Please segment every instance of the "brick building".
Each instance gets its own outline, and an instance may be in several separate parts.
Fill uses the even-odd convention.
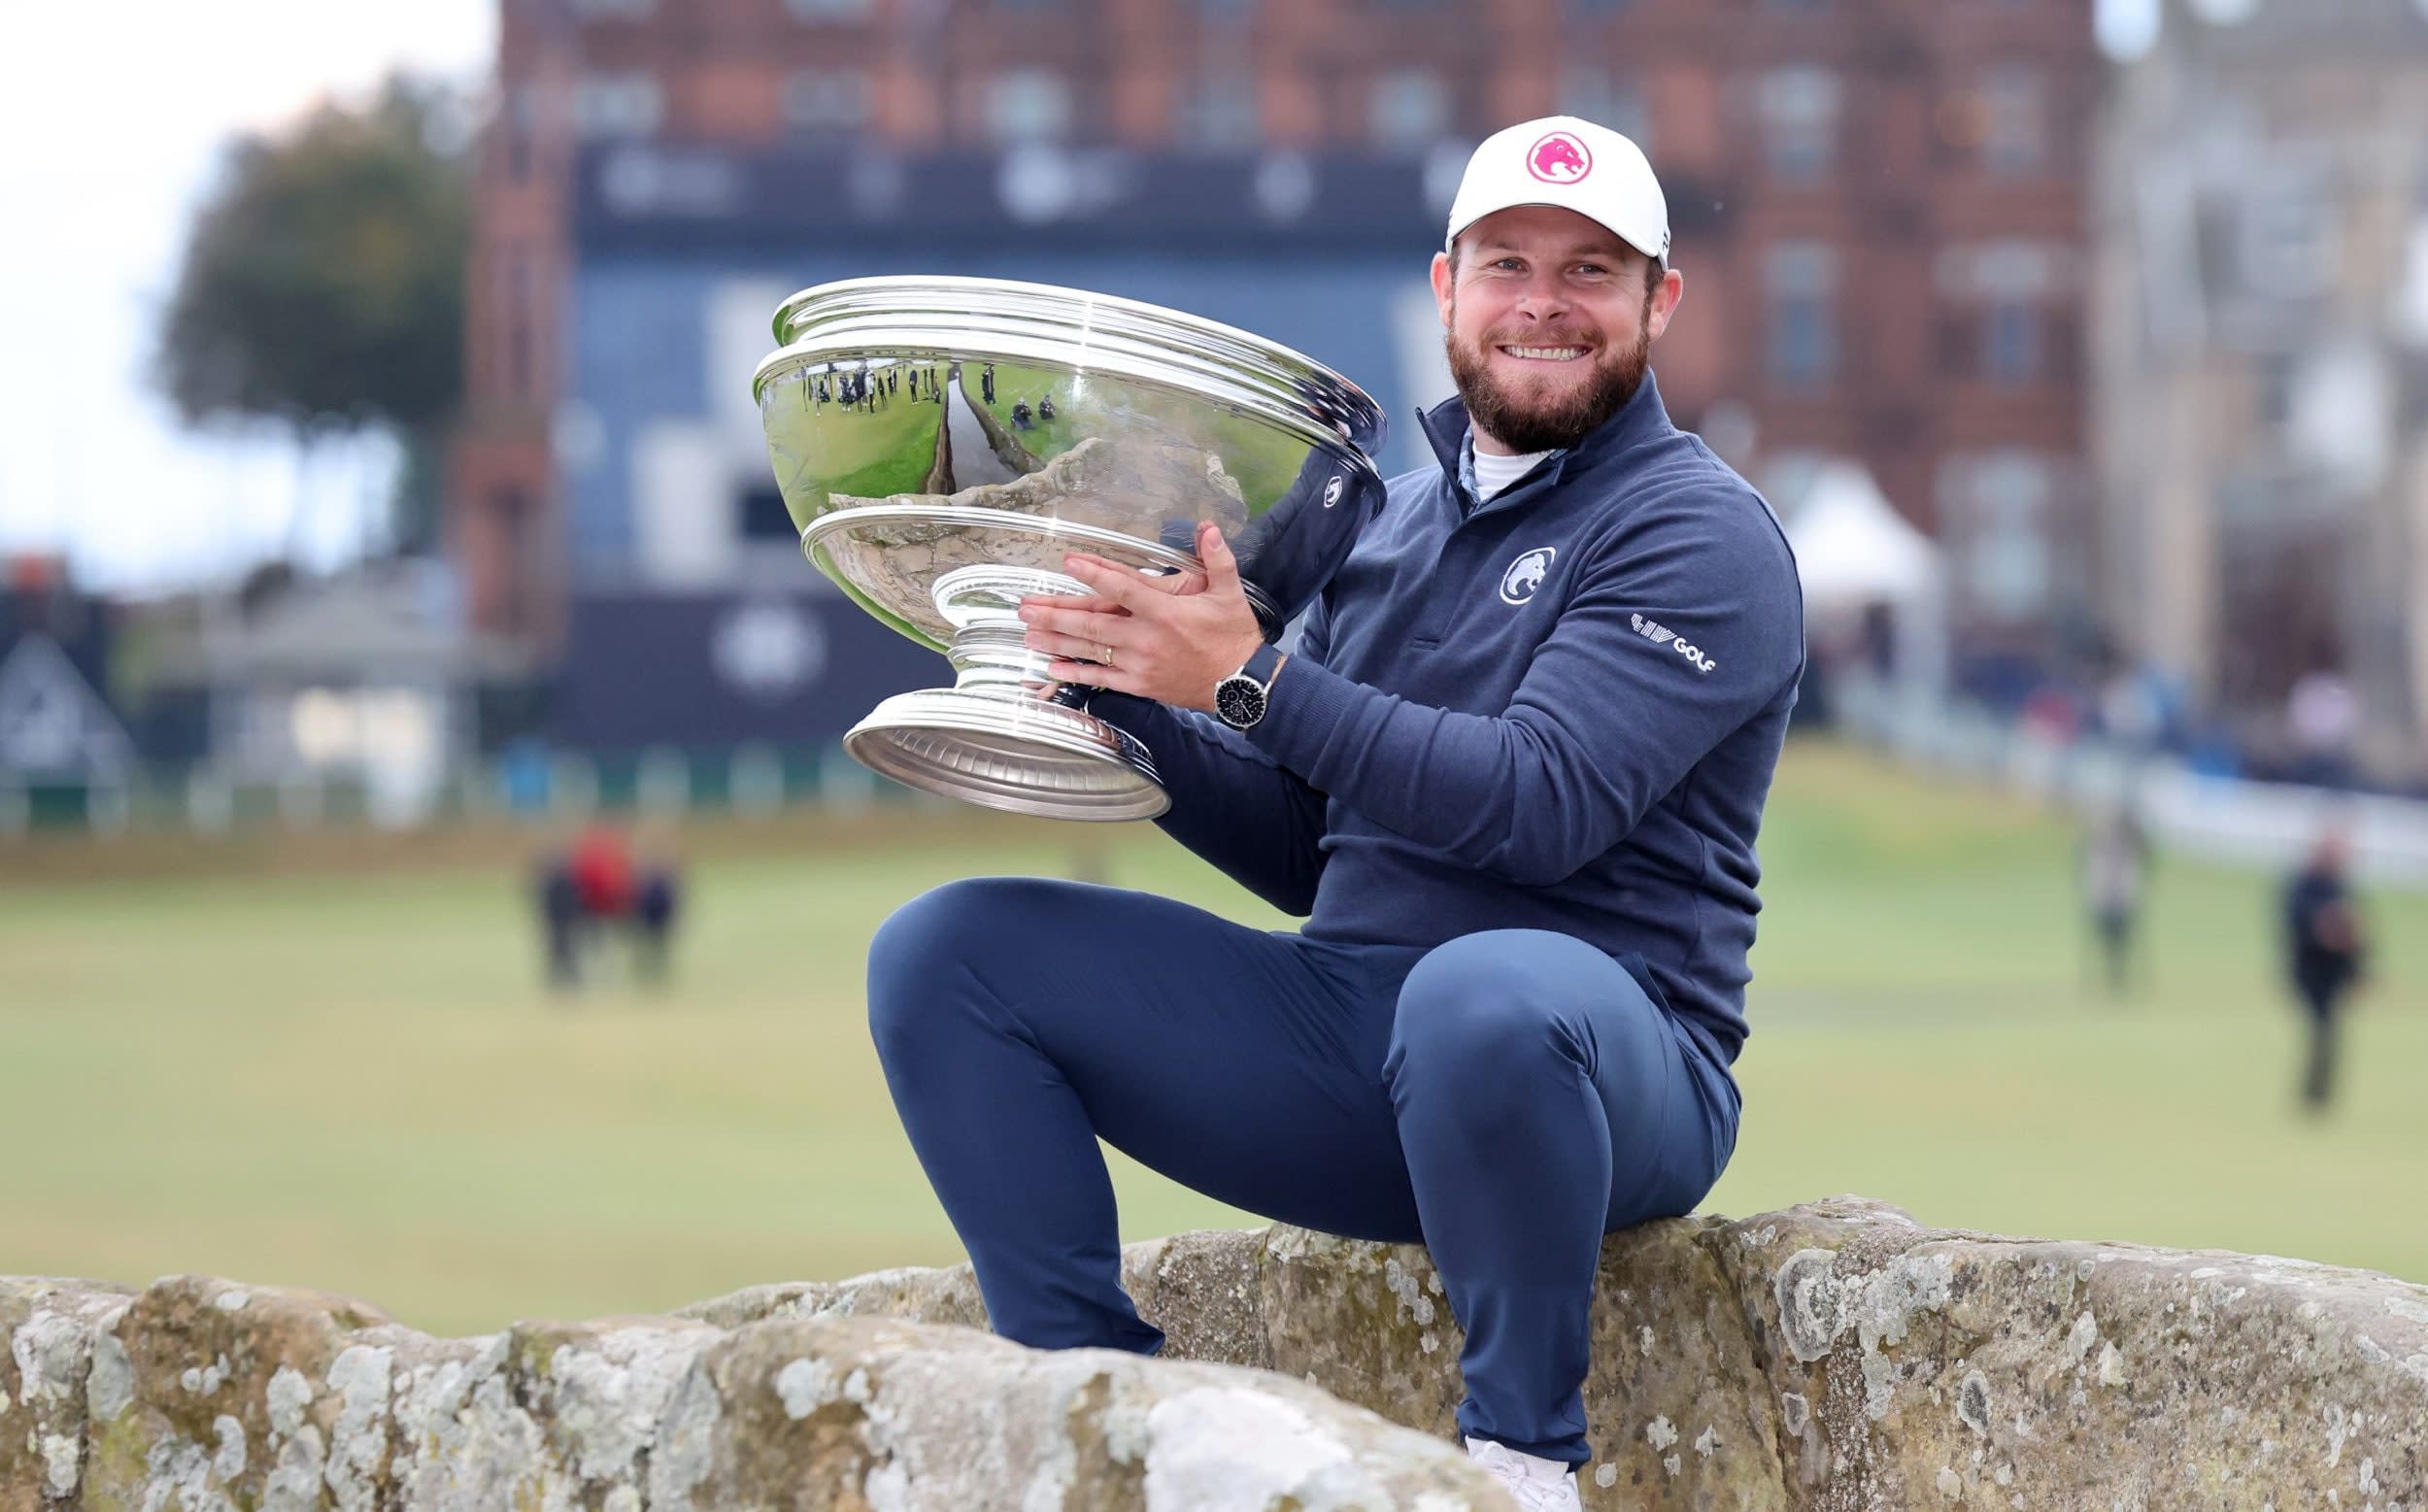
[[[2038,644],[2054,612],[2088,596],[2079,375],[2086,120],[2095,96],[2089,0],[503,0],[496,115],[482,155],[470,318],[471,409],[455,460],[452,542],[482,626],[545,642],[561,633],[569,595],[609,562],[566,544],[584,534],[569,458],[597,455],[600,406],[571,403],[585,385],[614,386],[613,374],[586,374],[578,325],[636,312],[587,300],[725,259],[726,294],[851,271],[996,270],[1158,297],[1265,331],[1330,358],[1391,403],[1405,435],[1407,404],[1437,396],[1438,355],[1424,354],[1423,265],[1468,145],[1498,124],[1554,109],[1608,122],[1642,139],[1664,176],[1689,286],[1687,308],[1658,360],[1679,419],[1759,469],[1802,452],[1864,460],[1900,508],[1949,544],[1959,622],[1980,645]],[[1333,321],[1394,326],[1387,337],[1259,318],[1303,267],[1343,288],[1390,285],[1370,301],[1332,298]],[[856,258],[792,255],[784,238],[816,242],[825,205],[766,204],[769,195],[832,196],[835,224],[861,226]],[[1148,265],[1203,251],[1224,263],[1160,280]],[[930,212],[969,219],[959,240],[922,239]],[[937,185],[991,200],[943,208]],[[705,309],[720,297],[708,282],[683,297]],[[1121,241],[1134,263],[1089,261]]]

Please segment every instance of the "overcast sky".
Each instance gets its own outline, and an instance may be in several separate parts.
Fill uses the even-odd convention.
[[[395,65],[470,81],[485,75],[494,41],[494,0],[224,0],[219,4],[140,0],[103,5],[19,0],[0,26],[0,215],[12,228],[0,245],[0,550],[67,550],[80,582],[113,589],[153,588],[226,576],[300,538],[309,559],[325,563],[350,555],[386,483],[388,459],[361,447],[321,466],[297,529],[299,493],[292,450],[266,438],[196,437],[181,430],[147,370],[192,209],[212,185],[222,144],[239,130],[276,126],[325,94],[360,95]]]

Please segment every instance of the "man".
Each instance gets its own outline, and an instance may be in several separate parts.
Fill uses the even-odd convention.
[[[1029,600],[1022,611],[1056,678],[1097,686],[1092,709],[1146,740],[1174,803],[1162,827],[1272,904],[1309,919],[1300,934],[1261,932],[1162,897],[1054,881],[958,882],[905,905],[872,942],[869,1013],[882,1062],[906,1129],[973,1262],[996,1330],[1029,1345],[1160,1348],[1119,1286],[1116,1214],[1096,1137],[1197,1191],[1270,1218],[1354,1237],[1428,1243],[1465,1337],[1460,1428],[1469,1449],[1529,1507],[1576,1507],[1575,1469],[1594,1458],[1582,1406],[1594,1278],[1604,1233],[1695,1206],[1733,1151],[1739,1100],[1732,1076],[1756,901],[1754,841],[1803,659],[1799,588],[1786,543],[1759,495],[1667,417],[1646,362],[1680,303],[1662,192],[1639,150],[1605,128],[1556,117],[1494,135],[1468,165],[1432,278],[1460,396],[1421,418],[1439,465],[1400,477],[1286,656],[1263,643],[1221,533],[1198,526],[1203,575],[1161,580],[1082,555],[1068,565],[1096,595]]]
[[[2111,997],[2125,993],[2131,972],[2136,931],[2151,852],[2148,836],[2129,801],[2105,814],[2085,836],[2080,858],[2081,883],[2091,915],[2094,940],[2105,966],[2105,982]]]
[[[655,987],[664,981],[668,949],[680,905],[678,874],[670,857],[653,855],[637,857],[622,833],[603,823],[588,824],[565,850],[543,859],[537,889],[551,987],[567,991],[579,986],[582,956],[598,930],[621,927],[631,935],[639,978]]]
[[[2289,880],[2284,895],[2288,977],[2310,1024],[2310,1048],[2301,1091],[2305,1107],[2312,1114],[2323,1114],[2330,1103],[2336,1052],[2337,1018],[2346,995],[2362,977],[2366,939],[2361,918],[2347,883],[2350,844],[2343,828],[2332,823],[2319,834],[2306,865]]]

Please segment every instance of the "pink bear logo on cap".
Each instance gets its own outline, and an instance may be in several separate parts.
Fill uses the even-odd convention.
[[[1590,151],[1574,135],[1565,131],[1554,131],[1539,139],[1529,151],[1527,159],[1529,170],[1537,180],[1557,185],[1573,185],[1591,172],[1592,162]]]

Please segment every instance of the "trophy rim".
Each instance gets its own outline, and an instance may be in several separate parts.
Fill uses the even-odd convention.
[[[787,373],[844,353],[948,353],[955,360],[1042,364],[1106,375],[1236,407],[1310,442],[1347,451],[1369,468],[1389,430],[1381,404],[1352,380],[1294,348],[1219,321],[1153,303],[1059,286],[966,276],[890,275],[834,281],[797,291],[780,304],[772,323],[779,349],[761,361],[751,380],[754,402],[764,407],[767,386]]]

